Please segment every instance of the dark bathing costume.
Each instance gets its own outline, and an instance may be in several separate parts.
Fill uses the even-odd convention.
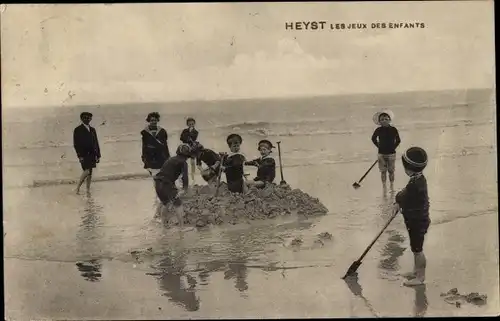
[[[226,179],[229,191],[233,193],[243,193],[244,179],[244,166],[245,158],[242,154],[238,153],[230,153],[225,157],[224,161],[224,165],[225,169]]]
[[[186,162],[186,157],[177,155],[170,158],[164,163],[159,172],[154,178],[155,184],[155,189],[158,197],[163,204],[166,205],[171,202],[174,206],[179,207],[182,203],[178,196],[178,191],[175,185],[175,182],[179,177],[182,173]]]
[[[83,162],[82,160],[81,163],[82,170],[91,170],[96,167],[97,159],[101,157],[99,144],[95,128],[94,128],[89,125],[86,125],[90,128],[88,130],[83,123],[74,129],[73,138],[73,144],[78,158],[83,158]]]
[[[216,162],[220,161],[220,157],[217,153],[212,150],[204,148],[203,148],[200,153],[196,159],[196,162],[197,166],[201,166],[203,161],[209,168],[210,172],[210,175],[206,176],[203,177],[205,181],[207,181],[211,179],[216,176],[217,176],[217,167],[216,169],[212,168],[216,163]]]
[[[409,233],[410,239],[410,243],[412,252],[417,253],[422,252],[425,235],[431,222],[429,214],[429,202],[426,177],[421,173],[417,173],[411,177],[405,188],[396,195],[396,201],[401,207],[406,227]]]
[[[170,158],[170,155],[168,147],[168,137],[167,133],[165,129],[159,126],[156,127],[156,130],[153,130],[150,126],[146,126],[146,128],[141,131],[142,139],[142,157],[144,164],[144,168],[155,169],[160,169],[166,160]]]
[[[386,127],[382,126],[376,128],[372,136],[372,141],[378,148],[378,153],[384,155],[390,155],[396,153],[396,149],[399,145],[401,141],[399,135],[398,130],[394,127],[390,125]],[[380,139],[377,141],[377,137]]]
[[[190,128],[186,128],[181,132],[180,141],[191,146],[193,146],[194,142],[196,142],[198,138],[199,132],[195,129],[194,128],[191,132],[189,129]]]
[[[270,155],[261,157],[251,161],[245,163],[245,165],[256,166],[258,167],[257,174],[253,181],[260,181],[268,183],[272,183],[274,181],[276,174],[276,164],[274,158]]]

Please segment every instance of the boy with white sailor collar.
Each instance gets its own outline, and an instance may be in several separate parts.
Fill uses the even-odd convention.
[[[273,183],[276,175],[276,163],[274,159],[271,155],[273,146],[269,140],[261,140],[258,144],[258,149],[261,155],[261,157],[251,161],[245,162],[245,165],[258,167],[257,174],[253,181],[247,183],[250,185],[258,187],[260,188],[265,186],[268,184]]]
[[[225,172],[227,185],[228,185],[228,190],[233,193],[243,193],[245,189],[244,178],[244,164],[246,160],[244,155],[240,153],[240,147],[242,143],[242,137],[237,134],[230,134],[227,138],[227,143],[230,149],[230,153],[222,155],[224,157],[222,170]]]

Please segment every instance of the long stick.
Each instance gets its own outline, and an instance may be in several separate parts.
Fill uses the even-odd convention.
[[[378,158],[370,167],[366,172],[360,179],[359,181],[354,183],[353,186],[356,189],[362,186],[360,184],[363,180],[373,168],[378,162]]]
[[[357,270],[361,264],[363,259],[370,250],[375,243],[396,216],[398,214],[399,210],[397,207],[388,221],[384,226],[382,229],[370,244],[359,258],[359,259],[353,262],[344,276],[343,279],[356,273]]]
[[[277,142],[278,148],[279,160],[280,168],[281,180],[280,185],[287,185],[286,181],[284,179],[282,163],[281,153],[281,149],[280,147],[281,141]]]
[[[223,155],[220,162],[218,174],[217,181],[217,185],[215,193],[215,197],[219,196],[218,195],[219,189],[221,184],[220,184],[222,172],[223,163],[225,158],[225,155]]]

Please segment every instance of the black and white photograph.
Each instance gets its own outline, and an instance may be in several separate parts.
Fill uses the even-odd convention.
[[[480,1],[319,2],[229,2],[49,4],[0,4],[4,287],[4,320],[153,320],[176,319],[439,317],[498,316],[500,311],[494,2]]]

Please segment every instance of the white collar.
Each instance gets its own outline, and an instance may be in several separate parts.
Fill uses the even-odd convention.
[[[239,155],[244,156],[242,153],[238,152],[235,153],[231,152],[227,154],[227,157],[231,157],[235,155]]]

